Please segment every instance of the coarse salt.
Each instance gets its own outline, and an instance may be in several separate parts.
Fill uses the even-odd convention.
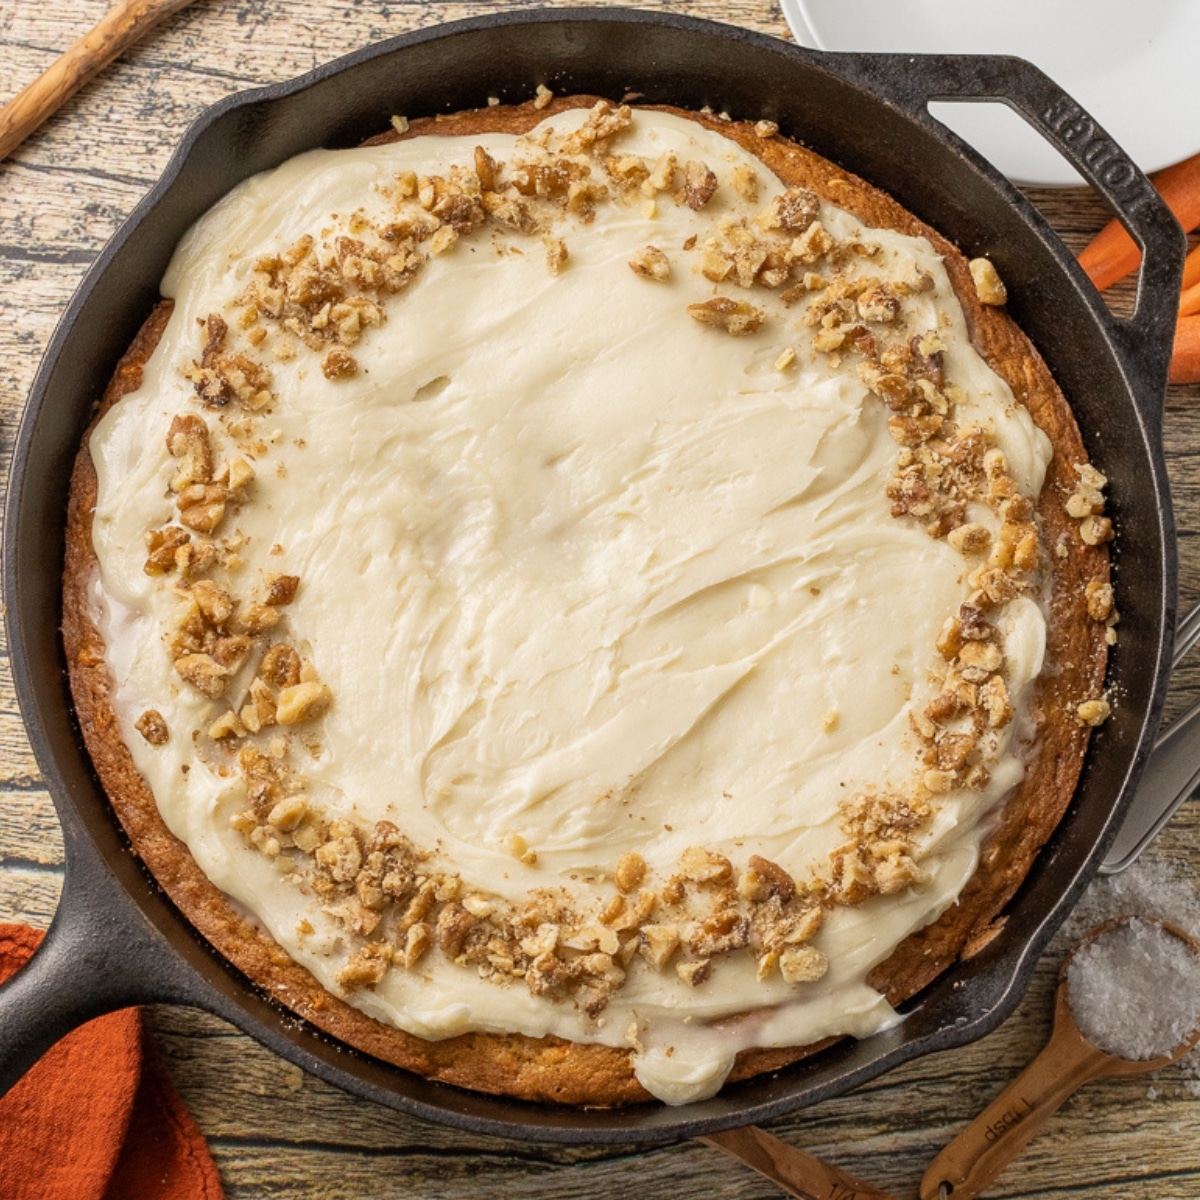
[[[1166,1056],[1188,1040],[1200,1024],[1200,955],[1186,942],[1156,922],[1133,917],[1080,947],[1071,960],[1067,975],[1070,1008],[1077,1025],[1090,1043],[1107,1053],[1124,1059],[1143,1061]]]

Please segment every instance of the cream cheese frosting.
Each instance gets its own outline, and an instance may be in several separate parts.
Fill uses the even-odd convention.
[[[891,511],[885,492],[897,462],[886,409],[846,364],[810,352],[799,314],[772,291],[754,295],[763,323],[740,338],[689,319],[687,309],[720,293],[683,246],[768,205],[785,187],[737,144],[676,115],[641,112],[619,141],[620,154],[705,162],[721,183],[704,207],[649,201],[597,204],[589,221],[566,217],[554,231],[567,253],[553,274],[539,239],[472,231],[430,260],[354,346],[355,374],[330,380],[309,352],[271,361],[273,399],[258,418],[252,498],[229,517],[244,543],[219,576],[232,586],[284,571],[302,581],[285,621],[334,699],[316,729],[291,733],[309,799],[331,817],[392,824],[469,888],[509,904],[552,887],[590,913],[622,856],[637,854],[663,880],[692,846],[741,863],[758,854],[800,879],[820,874],[845,840],[839,806],[855,794],[906,789],[921,772],[912,719],[937,693],[938,634],[974,591],[964,555]],[[94,595],[124,737],[167,822],[209,878],[331,991],[358,944],[324,902],[230,825],[246,804],[246,783],[195,729],[206,730],[230,706],[180,682],[166,638],[180,596],[144,570],[145,532],[175,519],[167,434],[180,410],[200,411],[187,370],[197,356],[197,323],[236,306],[260,257],[386,211],[398,176],[471,165],[476,146],[507,162],[547,133],[527,136],[422,137],[377,147],[305,154],[243,184],[195,225],[178,249],[161,288],[175,309],[139,387],[101,419],[89,442],[100,485],[92,533],[99,566]],[[829,963],[822,978],[796,983],[759,971],[751,954],[726,954],[700,987],[635,955],[599,1014],[492,979],[434,952],[347,997],[367,1014],[430,1040],[478,1029],[629,1047],[638,1080],[669,1104],[704,1098],[719,1089],[738,1050],[871,1034],[899,1018],[865,978],[908,934],[937,918],[972,875],[990,815],[1021,778],[1025,700],[1042,667],[1046,623],[1035,597],[1022,594],[996,617],[1016,720],[990,733],[987,785],[939,792],[919,840],[922,882],[829,911],[811,943]],[[910,329],[938,331],[959,425],[983,428],[1026,496],[1037,496],[1050,452],[1047,439],[974,349],[942,263],[927,241],[872,228],[823,203],[819,221],[834,240],[878,245],[860,269],[888,279],[933,280],[905,301]],[[649,244],[671,260],[669,278],[648,278],[628,265]],[[163,745],[139,736],[135,721],[153,708],[173,733]],[[727,182],[735,170],[754,172],[759,195],[750,205]],[[233,454],[237,433],[208,416],[215,447]],[[583,124],[581,109],[549,119],[556,139]],[[980,502],[967,515],[994,534],[1000,520]]]

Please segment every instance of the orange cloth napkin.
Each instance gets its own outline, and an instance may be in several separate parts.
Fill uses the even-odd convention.
[[[130,1008],[92,1020],[57,1043],[0,1102],[0,1199],[5,1200],[223,1200],[223,1191],[207,1145],[170,1080],[142,1026],[139,1010]],[[32,955],[44,934],[25,926],[0,924],[0,983]]]

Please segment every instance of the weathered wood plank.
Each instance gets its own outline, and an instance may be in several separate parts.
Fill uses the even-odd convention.
[[[19,865],[25,867],[61,867],[63,859],[62,840],[58,820],[48,794],[36,783],[28,789],[17,790],[9,783],[0,783],[0,870]]]
[[[330,4],[320,0],[199,0],[96,79],[0,170],[0,486],[6,478],[16,420],[43,349],[88,264],[165,165],[184,130],[206,105],[244,87],[288,78],[367,42],[495,7],[478,1],[378,0]],[[215,1017],[156,1006],[146,1016],[175,1079],[214,1149],[231,1200],[429,1196],[474,1200],[482,1187],[497,1197],[595,1196],[627,1193],[650,1197],[772,1197],[777,1191],[713,1150],[693,1144],[651,1150],[537,1147],[435,1127],[351,1097],[296,1070]],[[1058,938],[1015,1017],[977,1044],[910,1063],[854,1093],[774,1123],[775,1132],[910,1200],[931,1156],[1023,1067],[1047,1037],[1052,991],[1066,940]],[[1185,1065],[1150,1079],[1099,1080],[1072,1101],[989,1195],[1019,1198],[1190,1200],[1200,1193],[1200,1114]],[[4,639],[0,631],[0,919],[48,925],[61,887],[62,839],[17,714]],[[0,1],[0,93],[13,94],[104,12],[108,0],[42,0],[37,4]],[[1165,437],[1181,530],[1181,600],[1200,600],[1200,386],[1173,389],[1166,410]],[[1106,219],[1102,205],[1085,190],[1029,192],[1067,244],[1077,251]],[[784,29],[774,0],[661,0],[642,6],[711,17],[778,34]],[[1151,852],[1157,860],[1200,868],[1200,805],[1183,808]],[[1200,699],[1200,657],[1181,671],[1169,699],[1169,713]],[[1133,290],[1127,284],[1117,298],[1127,309]]]
[[[56,909],[62,884],[62,870],[55,867],[41,867],[34,864],[11,867],[0,865],[0,921],[22,923],[43,929],[48,927]]]

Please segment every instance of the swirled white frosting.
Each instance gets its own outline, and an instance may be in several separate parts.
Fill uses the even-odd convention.
[[[593,222],[560,229],[570,255],[560,275],[548,273],[540,248],[473,234],[427,266],[358,347],[358,375],[331,384],[312,353],[273,366],[278,402],[264,422],[272,446],[237,525],[248,536],[242,580],[284,569],[303,580],[287,618],[336,698],[319,731],[320,755],[302,764],[314,801],[365,822],[388,818],[479,888],[515,899],[547,885],[582,894],[630,850],[667,876],[684,848],[701,844],[741,862],[756,852],[805,877],[841,842],[837,804],[858,789],[905,784],[918,753],[907,716],[930,699],[937,630],[969,594],[964,559],[914,523],[892,518],[884,491],[896,454],[883,407],[852,375],[804,352],[789,370],[774,366],[783,348],[805,344],[796,319],[772,294],[755,294],[768,319],[756,334],[733,338],[689,319],[684,307],[714,294],[681,247],[741,204],[725,185],[706,208],[601,204]],[[200,411],[182,371],[197,355],[196,323],[243,291],[255,258],[384,201],[375,189],[401,173],[469,163],[476,144],[505,160],[516,139],[491,134],[304,155],[243,184],[200,221],[180,245],[162,287],[176,308],[140,386],[101,421],[90,442],[100,481],[93,536],[100,567],[95,595],[124,736],[167,821],[208,876],[330,989],[351,948],[338,925],[228,827],[243,785],[199,760],[187,735],[151,747],[132,728],[145,708],[159,709],[174,732],[206,727],[222,707],[179,683],[162,635],[177,599],[143,571],[143,532],[173,519],[165,430],[179,410]],[[478,1029],[630,1046],[639,1080],[668,1103],[713,1094],[740,1048],[805,1044],[831,1034],[866,1035],[898,1019],[864,978],[909,933],[939,916],[973,872],[988,815],[1021,778],[1020,720],[1003,731],[988,789],[946,793],[926,839],[928,884],[831,912],[815,944],[829,957],[830,972],[816,984],[757,979],[752,959],[731,954],[698,989],[637,959],[599,1020],[513,985],[502,988],[434,954],[349,999],[372,1016],[431,1040]],[[1049,443],[973,348],[941,262],[926,241],[875,229],[859,235],[882,245],[871,273],[930,272],[936,287],[907,301],[914,329],[939,329],[949,378],[965,392],[958,419],[989,426],[1027,495],[1039,492]],[[641,113],[620,149],[654,158],[666,147],[709,164],[723,181],[736,164],[759,170],[764,202],[782,186],[736,145],[675,116]],[[1044,620],[1035,602],[1018,600],[1002,619],[1009,689],[1018,705],[1042,663]],[[664,249],[674,266],[666,283],[637,277],[626,261],[647,243]],[[853,217],[825,206],[821,220],[840,239],[860,229]],[[536,865],[520,863],[503,845],[515,833],[537,852]],[[560,131],[579,123],[577,114],[552,118]]]

